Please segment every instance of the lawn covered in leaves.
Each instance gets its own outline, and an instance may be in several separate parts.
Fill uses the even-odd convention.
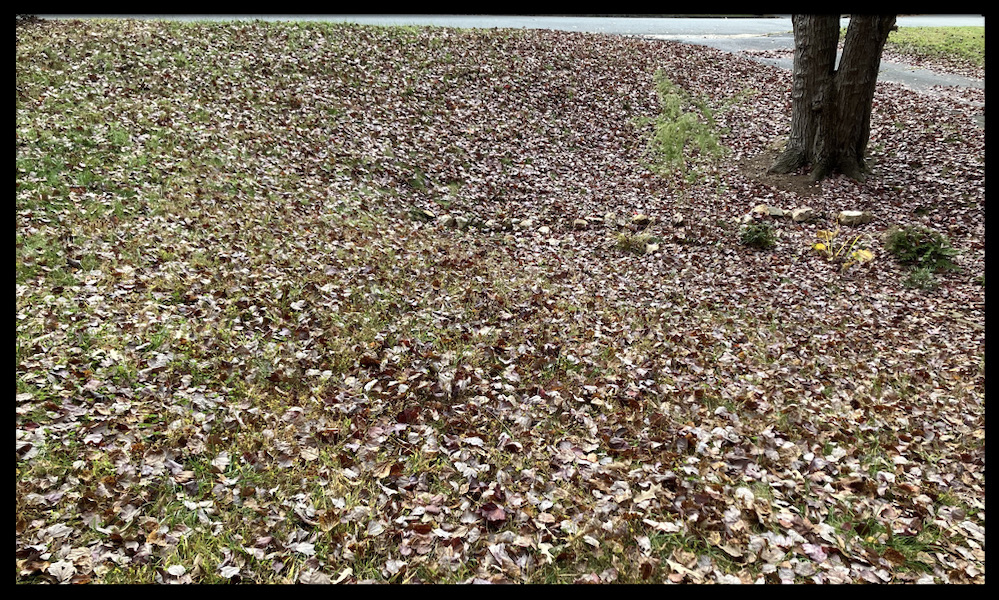
[[[468,30],[309,23],[171,23],[119,21],[29,23],[16,29],[16,582],[304,582],[691,582],[985,582],[984,299],[984,131],[973,118],[984,111],[984,90],[939,89],[928,95],[885,84],[876,93],[869,151],[875,174],[865,184],[834,177],[809,194],[753,176],[749,166],[777,148],[790,123],[790,73],[704,47],[615,36],[533,30]],[[920,286],[884,248],[886,231],[918,224],[948,237],[957,267]],[[819,221],[772,220],[773,246],[755,250],[740,243],[741,218],[760,204],[813,207]],[[818,232],[836,229],[825,215],[841,210],[869,210],[873,221],[839,233],[874,258],[851,266],[815,250]],[[653,140],[681,121],[715,145],[690,145],[668,161]]]

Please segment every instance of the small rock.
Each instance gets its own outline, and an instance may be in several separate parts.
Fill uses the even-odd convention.
[[[551,229],[547,226],[540,226],[537,231],[542,235],[546,236],[551,234]]]
[[[531,219],[524,219],[514,223],[517,229],[522,229],[527,230],[532,229],[534,225],[534,221]]]
[[[438,223],[442,226],[448,228],[454,227],[456,225],[456,221],[455,217],[449,214],[443,214],[438,219]]]
[[[680,213],[674,213],[672,217],[672,223],[674,227],[682,227],[684,224],[684,216]]]
[[[413,208],[410,212],[411,216],[417,220],[426,221],[431,221],[436,219],[437,215],[433,212],[427,209],[419,208]]]
[[[612,227],[616,226],[617,218],[615,212],[608,212],[604,214],[603,220],[606,227]]]
[[[658,251],[660,247],[658,243],[647,243],[645,249],[645,254],[650,254]]]
[[[651,223],[651,219],[649,216],[642,214],[635,214],[631,220],[632,224],[636,226],[641,229],[647,227]]]
[[[575,219],[573,222],[573,228],[577,230],[582,230],[588,228],[588,222],[584,219]]]
[[[846,225],[848,226],[868,223],[873,219],[870,213],[866,211],[856,211],[848,210],[846,211],[841,211],[837,216],[836,221],[842,225]]]
[[[455,222],[458,228],[464,230],[469,227],[469,219],[463,216],[459,216],[455,218]]]
[[[785,211],[777,207],[764,204],[760,204],[752,209],[753,213],[774,217],[782,217],[785,215]]]
[[[501,229],[502,225],[497,221],[493,219],[489,219],[484,223],[483,228],[487,230],[493,231],[497,231]]]
[[[791,217],[794,222],[801,222],[814,219],[817,215],[813,209],[809,207],[799,207],[791,210]]]

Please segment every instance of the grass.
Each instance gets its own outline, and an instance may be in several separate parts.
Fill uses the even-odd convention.
[[[898,31],[890,32],[886,47],[903,53],[925,58],[954,60],[980,67],[985,67],[985,34],[984,27],[900,27]]]
[[[985,28],[978,26],[950,27],[899,27],[897,30],[890,32],[885,45],[885,50],[907,56],[916,61],[927,60],[966,66],[976,69],[985,69]],[[840,28],[840,40],[845,38],[846,28]]]

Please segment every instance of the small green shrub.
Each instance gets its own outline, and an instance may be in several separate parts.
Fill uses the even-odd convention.
[[[958,269],[950,259],[959,252],[950,246],[949,241],[947,237],[929,228],[920,226],[893,227],[887,234],[885,245],[886,250],[901,264],[918,269],[925,268],[931,272]]]
[[[661,113],[653,119],[654,129],[649,145],[652,161],[651,168],[663,176],[685,166],[688,160],[703,159],[720,156],[725,151],[719,141],[713,113],[704,99],[691,96],[667,78],[661,71],[657,71],[654,77],[656,88],[660,101]],[[640,119],[639,124],[645,126],[651,119]]]
[[[926,267],[920,267],[915,269],[903,280],[903,284],[907,287],[921,289],[927,291],[935,290],[939,284],[931,269]]]
[[[773,247],[775,243],[775,234],[772,225],[768,223],[748,222],[740,229],[739,238],[741,244],[758,249],[767,249]]]

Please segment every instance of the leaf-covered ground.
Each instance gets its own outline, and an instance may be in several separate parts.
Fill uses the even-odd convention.
[[[863,184],[835,177],[814,188],[755,176],[790,127],[790,73],[704,47],[621,37],[548,31],[385,28],[330,24],[61,21],[28,24],[16,30],[16,581],[21,582],[888,582],[985,583],[984,168],[983,90],[942,89],[923,95],[889,84],[877,89],[869,150],[875,175]],[[725,153],[687,157],[680,169],[665,171],[648,145],[665,105],[656,81],[673,82],[684,114],[712,128]],[[895,225],[924,225],[949,237],[959,269],[936,275],[935,286],[918,286],[884,249],[883,234]],[[826,215],[845,209],[870,211],[873,221],[840,232],[875,258],[847,268],[812,249],[819,231],[835,228]],[[756,251],[739,243],[740,219],[760,204],[813,207],[819,221],[774,220],[775,246]],[[644,232],[631,231],[636,213],[651,218]]]

